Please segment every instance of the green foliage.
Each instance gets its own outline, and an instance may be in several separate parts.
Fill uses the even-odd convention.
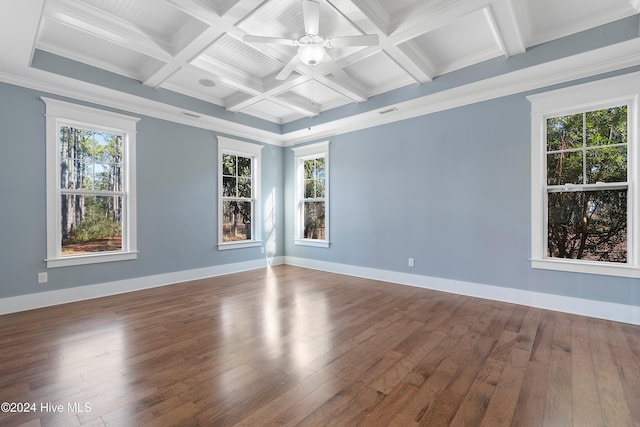
[[[547,184],[551,186],[561,186],[571,184],[627,183],[627,106],[610,108],[547,119]],[[553,192],[548,194],[548,252],[550,257],[582,259],[617,262],[627,262],[627,190],[596,190],[592,191],[573,191]]]
[[[63,246],[68,244],[77,243],[82,243],[91,242],[104,239],[117,237],[121,235],[122,231],[121,223],[112,221],[104,218],[102,219],[94,219],[87,221],[85,221],[78,226],[72,229],[65,240],[63,242]]]

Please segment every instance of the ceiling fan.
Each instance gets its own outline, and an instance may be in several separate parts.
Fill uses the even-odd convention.
[[[245,35],[242,40],[249,43],[260,43],[277,44],[298,47],[298,53],[285,66],[276,77],[277,81],[286,79],[297,66],[301,64],[313,66],[325,61],[334,76],[345,79],[349,76],[339,67],[332,57],[326,54],[325,48],[329,48],[353,46],[376,46],[379,42],[378,35],[374,34],[329,38],[325,39],[319,35],[319,3],[315,0],[302,0],[305,34],[297,40],[273,37],[266,37],[250,35]]]

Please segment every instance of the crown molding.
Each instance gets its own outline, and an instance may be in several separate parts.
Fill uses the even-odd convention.
[[[27,67],[0,71],[0,81],[57,95],[125,111],[201,128],[228,135],[280,146],[289,146],[328,138],[338,135],[480,102],[577,80],[640,65],[640,37],[606,47],[537,65],[398,103],[391,104],[372,110],[286,133],[279,133],[265,130],[195,111],[189,111],[182,108],[41,70]],[[394,110],[386,114],[380,112]]]
[[[280,146],[284,145],[285,139],[281,134],[260,129],[247,125],[223,119],[197,111],[193,111],[90,83],[33,68],[24,68],[17,71],[0,71],[0,82],[11,84],[48,93],[115,109],[165,120],[247,139]]]

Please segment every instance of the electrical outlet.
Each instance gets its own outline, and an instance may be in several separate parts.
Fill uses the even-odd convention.
[[[408,258],[408,266],[410,267],[414,267],[414,258]]]
[[[48,279],[48,273],[46,272],[42,272],[38,273],[38,283],[41,284],[47,283]]]
[[[261,254],[264,254],[265,252],[265,248],[263,247],[261,247]]]

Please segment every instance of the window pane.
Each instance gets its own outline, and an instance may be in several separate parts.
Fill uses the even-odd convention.
[[[586,165],[588,183],[607,182],[627,182],[627,146],[618,146],[616,147],[605,147],[589,150],[587,150]]]
[[[239,178],[238,179],[238,197],[249,198],[251,198],[252,194],[251,185],[251,179],[246,177],[241,177]]]
[[[573,115],[557,117],[547,119],[547,151],[564,150],[574,148],[580,148],[583,144],[583,114],[575,114]]]
[[[92,145],[91,140],[93,132],[89,130],[67,126],[60,126],[59,133],[59,151],[61,159],[78,159],[90,157],[92,150]]]
[[[123,191],[123,151],[122,136],[96,132],[86,129],[74,128],[66,126],[60,126],[60,189],[75,189],[109,191]]]
[[[304,198],[315,198],[315,182],[313,179],[309,179],[304,181],[305,187],[304,194]]]
[[[325,162],[324,158],[319,158],[315,159],[315,176],[319,179],[324,179],[325,177]]]
[[[314,163],[314,159],[309,159],[311,160],[305,160],[304,163],[304,179],[312,179],[314,176],[314,172],[315,168]]]
[[[223,241],[225,242],[247,240],[251,240],[251,233],[252,229],[251,225],[252,209],[252,202],[223,201]]]
[[[60,189],[78,189],[93,190],[93,175],[92,164],[86,159],[61,159],[60,166]]]
[[[236,175],[236,156],[226,154],[223,155],[222,166],[222,171],[223,175],[227,175],[234,176]]]
[[[583,151],[574,151],[570,152],[566,152],[547,154],[547,185],[578,184],[583,184]]]
[[[548,193],[548,256],[555,258],[565,258],[625,263],[627,259],[627,190],[604,190],[602,191],[555,193]]]
[[[627,143],[627,106],[616,107],[589,112],[585,113],[586,137],[587,146],[597,146]]]
[[[67,256],[100,252],[117,251],[122,250],[122,232],[123,200],[121,196],[105,196],[71,195],[61,195],[61,221],[62,243],[62,255]]]
[[[251,158],[243,157],[239,157],[237,158],[238,166],[238,176],[241,177],[251,177]]]
[[[223,197],[237,197],[237,179],[234,177],[229,177],[225,176],[224,178],[223,176]]]
[[[316,198],[324,198],[325,196],[325,183],[324,179],[320,180],[319,178],[316,182]]]
[[[325,240],[325,202],[304,202],[304,238],[309,239],[318,239]]]

